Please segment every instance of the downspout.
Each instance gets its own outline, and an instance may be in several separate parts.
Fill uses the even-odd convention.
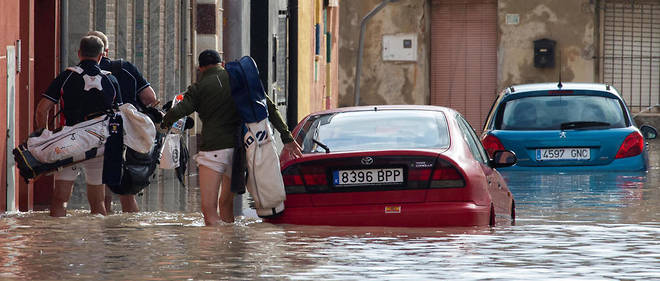
[[[355,106],[359,106],[360,90],[360,79],[362,60],[363,51],[364,43],[364,35],[366,28],[367,21],[388,4],[388,3],[397,1],[399,0],[383,0],[380,4],[373,9],[362,19],[361,24],[361,28],[359,38],[359,43],[357,60],[355,82]]]
[[[329,31],[334,23],[331,20],[331,16],[334,11],[334,7],[328,6],[325,12],[324,27],[325,32],[326,52],[326,78],[325,82],[326,86],[325,101],[325,109],[331,109],[331,97],[332,91],[331,70],[332,59],[331,61],[332,45],[332,33]]]
[[[61,0],[61,4],[60,8],[61,12],[60,23],[60,64],[59,69],[62,71],[67,67],[69,38],[68,21],[69,12],[68,11],[68,0]]]
[[[289,19],[288,34],[289,39],[288,44],[289,70],[287,91],[288,89],[287,108],[287,125],[292,130],[297,125],[298,119],[298,0],[288,0],[288,7],[287,7]]]

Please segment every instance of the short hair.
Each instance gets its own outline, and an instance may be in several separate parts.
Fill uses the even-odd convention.
[[[80,43],[79,50],[82,57],[94,58],[100,55],[103,51],[103,46],[104,48],[103,42],[99,37],[93,36],[86,36],[80,39]]]
[[[87,35],[95,36],[100,38],[102,41],[104,45],[104,49],[109,49],[108,39],[106,35],[103,32],[94,30],[96,31],[89,31]]]
[[[200,54],[198,58],[198,63],[200,67],[201,67],[209,65],[218,64],[222,61],[221,60],[219,53],[216,51],[211,49],[207,49],[200,53]]]

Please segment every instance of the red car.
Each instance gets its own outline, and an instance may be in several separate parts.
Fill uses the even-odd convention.
[[[294,136],[303,149],[303,157],[293,160],[290,155],[282,154],[280,158],[287,197],[283,214],[274,218],[266,218],[266,222],[311,225],[423,227],[495,225],[496,221],[515,221],[515,206],[513,196],[496,168],[510,166],[518,160],[511,151],[497,151],[493,159],[489,159],[476,134],[467,121],[456,111],[443,107],[406,105],[402,106],[366,106],[334,109],[311,114],[302,120],[293,131]]]

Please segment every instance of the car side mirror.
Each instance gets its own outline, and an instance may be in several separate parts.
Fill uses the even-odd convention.
[[[493,168],[509,167],[517,163],[517,158],[514,152],[507,150],[498,150],[493,153],[493,156],[491,160],[490,158],[490,166]]]
[[[639,128],[642,134],[645,139],[655,139],[657,136],[657,131],[654,127],[647,125],[643,125]]]

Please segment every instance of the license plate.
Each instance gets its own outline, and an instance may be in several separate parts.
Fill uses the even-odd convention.
[[[536,149],[536,160],[540,161],[551,160],[590,160],[590,148],[554,148],[552,149]]]
[[[392,184],[403,183],[404,178],[403,173],[403,168],[385,168],[381,169],[370,169],[348,170],[337,170],[333,172],[333,179],[334,185],[348,185],[371,184]]]

